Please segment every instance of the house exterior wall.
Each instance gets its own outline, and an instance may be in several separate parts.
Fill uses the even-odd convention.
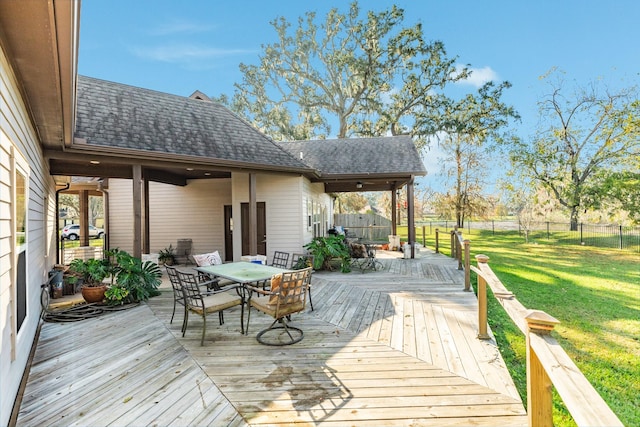
[[[265,202],[266,216],[267,250],[267,259],[272,260],[274,251],[282,251],[292,253],[304,252],[303,245],[311,241],[313,237],[313,227],[308,227],[308,214],[311,206],[322,206],[326,212],[331,212],[331,199],[324,191],[324,184],[311,184],[308,179],[298,175],[256,174],[256,196],[257,202]],[[232,180],[234,230],[241,230],[240,205],[249,201],[249,173],[232,173]],[[240,253],[242,249],[241,232],[235,232],[233,237],[234,241],[234,260],[239,260],[244,254]]]
[[[249,201],[249,173],[233,173],[231,179],[213,179],[193,180],[183,187],[151,182],[149,186],[150,222],[150,252],[157,253],[171,244],[175,249],[178,239],[193,239],[192,253],[204,253],[218,250],[225,260],[224,229],[224,205],[232,205],[234,225],[233,242],[233,260],[238,261],[242,255],[241,216],[241,204]],[[265,202],[267,237],[267,256],[270,261],[275,250],[293,253],[304,252],[303,245],[311,241],[315,234],[324,235],[332,217],[332,200],[324,191],[323,183],[312,183],[300,175],[272,174],[257,174],[257,202]],[[109,179],[109,199],[109,246],[130,252],[133,248],[132,230],[133,226],[132,181],[121,179]],[[309,214],[317,223],[309,224]],[[312,215],[313,208],[317,215]]]
[[[149,201],[150,253],[156,253],[170,245],[176,248],[178,239],[193,239],[192,253],[203,253],[218,250],[224,259],[224,205],[231,205],[230,179],[203,179],[189,181],[188,185],[183,187],[153,182],[149,182]],[[132,232],[133,228],[132,180],[109,179],[109,231],[110,247],[132,252],[133,246]]]
[[[7,425],[28,359],[40,318],[40,285],[46,282],[49,271],[55,263],[55,185],[50,175],[34,128],[19,90],[17,81],[4,53],[0,48],[0,245],[0,389],[0,425]],[[16,208],[15,183],[16,169],[26,177],[26,198],[25,245],[18,245],[15,212]],[[17,254],[23,248],[25,253],[26,315],[18,331],[16,318],[17,308],[16,296],[17,288]]]

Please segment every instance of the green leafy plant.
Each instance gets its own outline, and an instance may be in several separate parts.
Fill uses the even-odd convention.
[[[171,243],[168,247],[163,249],[159,251],[158,261],[162,263],[167,265],[171,265],[175,264],[175,249],[172,247]]]
[[[69,270],[77,276],[78,278],[83,280],[83,286],[103,286],[103,280],[113,274],[113,266],[109,259],[89,259],[85,260],[77,258],[70,263]]]
[[[331,264],[331,260],[336,258],[340,259],[340,266],[341,272],[346,273],[350,272],[350,261],[351,259],[349,250],[343,236],[337,235],[338,236],[317,237],[303,247],[313,256],[314,261],[313,266],[316,270],[333,270]]]
[[[158,265],[150,261],[142,262],[140,258],[134,257],[124,251],[119,251],[115,256],[118,270],[115,279],[116,285],[129,291],[132,302],[144,301],[160,293],[157,289],[161,282],[162,273]]]
[[[124,305],[125,303],[134,302],[131,299],[129,290],[125,288],[118,285],[112,285],[105,293],[105,300],[108,305]]]

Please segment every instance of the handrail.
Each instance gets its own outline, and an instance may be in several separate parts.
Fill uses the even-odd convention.
[[[549,333],[559,321],[541,311],[528,310],[515,298],[514,294],[507,290],[488,265],[489,258],[485,255],[476,255],[478,267],[470,267],[478,275],[479,327],[479,338],[481,338],[483,327],[486,335],[487,304],[486,285],[490,286],[494,295],[514,322],[527,338],[526,342],[527,356],[527,407],[529,426],[553,425],[552,412],[552,386],[554,386],[577,425],[582,426],[604,425],[611,426],[624,426],[618,418],[559,344]]]
[[[451,257],[458,259],[458,270],[464,270],[465,274],[464,283],[464,291],[471,291],[470,278],[470,240],[466,239],[463,239],[462,232],[455,227],[451,232]]]

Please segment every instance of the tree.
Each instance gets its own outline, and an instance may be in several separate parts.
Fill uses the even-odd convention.
[[[59,208],[66,210],[66,214],[67,218],[79,218],[80,214],[79,209],[79,200],[77,194],[69,194],[61,193],[59,196]]]
[[[636,88],[625,89],[615,92],[600,89],[594,84],[578,90],[569,97],[565,96],[566,88],[564,82],[559,79],[549,84],[552,92],[539,101],[541,126],[529,143],[519,140],[512,141],[511,157],[514,167],[524,169],[530,178],[543,185],[569,213],[572,231],[577,229],[580,211],[595,207],[597,198],[594,194],[604,195],[607,188],[600,172],[608,170],[616,173],[630,171],[640,155],[640,103],[637,98]]]
[[[640,173],[628,171],[617,172],[613,172],[606,170],[598,173],[595,179],[596,186],[587,188],[585,192],[585,198],[590,201],[592,207],[598,209],[604,207],[605,204],[616,206],[620,210],[626,211],[633,222],[640,223]]]
[[[446,155],[445,161],[442,166],[445,174],[453,183],[447,198],[453,203],[457,227],[464,227],[465,217],[482,212],[489,201],[483,195],[488,168],[492,153],[485,147],[491,138],[497,138],[501,129],[508,125],[510,119],[518,119],[519,115],[513,108],[501,101],[503,91],[511,87],[509,81],[496,85],[489,81],[479,89],[477,94],[470,94],[458,101],[452,101],[443,113],[446,131],[441,143],[441,147]]]
[[[332,134],[332,126],[337,124],[337,137],[410,134],[416,136],[418,148],[425,143],[424,136],[435,132],[441,122],[439,113],[447,98],[441,93],[446,84],[467,78],[468,69],[456,67],[456,58],[447,58],[442,42],[424,42],[421,24],[403,28],[404,11],[396,6],[378,13],[369,11],[363,19],[357,2],[352,2],[348,14],[342,14],[336,8],[330,11],[321,25],[316,24],[315,13],[309,12],[299,19],[296,29],[282,17],[271,22],[277,34],[278,42],[264,46],[259,65],[240,64],[243,75],[243,82],[235,85],[235,92],[231,100],[223,96],[218,99],[229,104],[233,110],[245,116],[262,131],[277,140],[294,140],[322,138]]]
[[[66,210],[68,219],[80,219],[80,202],[78,194],[69,194],[61,193],[59,196],[59,207]],[[98,218],[104,217],[103,196],[88,196],[88,210],[89,224],[95,225]]]
[[[336,195],[336,213],[357,213],[363,210],[367,206],[368,202],[367,198],[361,193],[340,193]]]

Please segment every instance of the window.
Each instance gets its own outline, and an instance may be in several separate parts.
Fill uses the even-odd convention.
[[[28,193],[27,178],[20,170],[16,169],[15,173],[14,210],[15,235],[16,269],[16,325],[17,331],[19,331],[26,317],[27,311],[26,305],[27,297],[27,272],[26,268],[27,238],[27,201]]]

